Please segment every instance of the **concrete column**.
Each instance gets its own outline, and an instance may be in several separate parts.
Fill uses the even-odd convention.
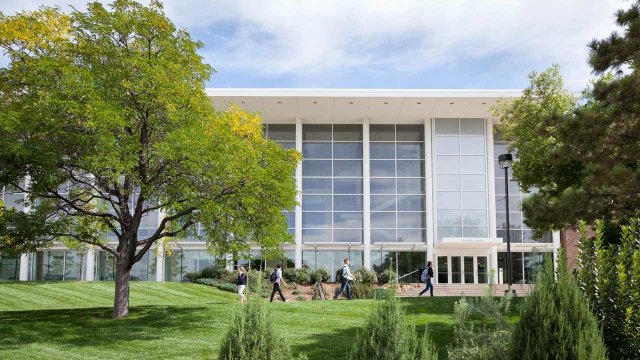
[[[299,163],[296,168],[295,177],[297,191],[296,200],[298,204],[295,208],[295,254],[294,256],[295,268],[302,268],[302,163]],[[296,133],[295,140],[296,138],[295,147],[298,152],[302,153],[302,120],[300,117],[296,117],[296,125],[295,129]]]
[[[434,246],[436,237],[436,233],[434,225],[434,218],[436,211],[434,205],[434,183],[435,169],[433,168],[432,147],[432,119],[424,119],[424,138],[425,144],[424,148],[425,168],[425,186],[426,202],[425,206],[426,226],[427,256],[427,261],[432,261],[435,265],[434,250]]]
[[[364,117],[363,122],[363,233],[363,266],[368,270],[372,270],[371,262],[370,215],[370,142],[369,119]]]
[[[558,252],[560,248],[560,232],[558,231],[553,231],[552,233],[553,247],[553,253],[554,269],[557,269],[558,265]]]
[[[486,135],[487,171],[488,204],[489,220],[489,238],[497,238],[496,210],[495,187],[495,176],[494,165],[495,167],[493,140],[494,142],[493,133],[493,121],[490,119],[486,119],[487,128]]]
[[[164,269],[165,263],[165,254],[164,243],[160,241],[156,243],[157,245],[156,252],[157,250],[156,265],[156,281],[159,282],[164,282],[165,280],[165,273]]]
[[[489,279],[489,281],[495,284],[499,283],[498,272],[499,271],[498,266],[497,246],[493,246],[491,249],[490,259],[489,270],[491,272],[493,272],[493,277]]]
[[[95,279],[95,262],[96,250],[95,246],[90,246],[87,252],[86,264],[85,275],[85,280],[88,281],[94,281]]]
[[[22,253],[20,257],[19,277],[19,281],[28,281],[29,279],[29,254],[27,253]]]

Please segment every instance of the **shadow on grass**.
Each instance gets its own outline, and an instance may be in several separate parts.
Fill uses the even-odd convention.
[[[161,339],[165,329],[186,327],[202,318],[203,307],[144,306],[131,307],[129,316],[123,319],[115,320],[111,318],[112,308],[101,308],[0,312],[0,341],[5,349],[15,348],[34,343],[52,343],[79,346],[98,346],[120,342]]]
[[[461,298],[459,297],[422,297],[418,298],[402,298],[400,302],[406,306],[406,314],[423,314],[446,315],[452,315],[453,313],[455,302]]]
[[[325,329],[318,329],[317,333],[310,336],[310,340],[302,344],[296,344],[292,345],[293,354],[305,354],[309,360],[342,359],[347,359],[348,354],[351,350],[356,338],[357,331],[359,331],[359,327],[351,326],[353,327],[342,327],[330,332]],[[337,317],[336,322],[341,321]]]

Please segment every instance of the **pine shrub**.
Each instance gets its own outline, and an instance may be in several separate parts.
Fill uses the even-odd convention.
[[[437,350],[425,331],[422,337],[418,336],[414,326],[410,326],[405,323],[404,313],[397,299],[394,291],[388,290],[384,300],[377,302],[372,311],[367,318],[364,329],[358,333],[353,347],[348,356],[348,360],[437,360]]]
[[[351,284],[353,294],[352,294],[354,299],[369,299],[374,297],[374,291],[373,287],[369,284],[353,284],[352,286]]]
[[[454,344],[448,348],[449,360],[509,360],[509,351],[511,343],[512,329],[507,317],[510,310],[512,297],[508,295],[496,299],[493,295],[493,290],[491,284],[485,288],[485,294],[479,299],[470,299],[462,298],[454,304]],[[482,320],[482,326],[475,326],[474,320]]]
[[[555,275],[551,260],[545,261],[546,265],[533,292],[522,303],[519,320],[514,330],[511,346],[513,359],[534,360],[543,359],[598,360],[606,359],[606,350],[598,324],[578,286],[568,271],[564,261],[564,254],[561,249],[558,259],[558,268]]]
[[[303,357],[295,358],[292,353],[290,346],[284,337],[277,334],[270,320],[270,313],[265,307],[265,305],[253,302],[243,306],[235,314],[232,323],[223,339],[218,358],[221,360],[252,360],[254,359],[271,360],[305,359]]]
[[[383,284],[387,284],[393,281],[397,280],[397,276],[395,272],[389,269],[382,271],[380,278],[380,282]]]

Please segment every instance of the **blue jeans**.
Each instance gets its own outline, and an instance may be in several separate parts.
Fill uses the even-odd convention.
[[[420,292],[420,295],[424,294],[426,291],[430,290],[430,295],[433,296],[433,285],[431,281],[431,278],[428,278],[426,282],[426,286],[424,290]]]
[[[341,283],[341,287],[339,291],[334,295],[334,299],[337,299],[346,289],[347,291],[347,296],[350,301],[352,299],[352,295],[350,286],[348,280],[344,279],[343,279]]]

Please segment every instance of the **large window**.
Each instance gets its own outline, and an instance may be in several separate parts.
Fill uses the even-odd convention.
[[[308,251],[303,251],[303,257],[302,261],[304,266],[308,268],[312,271],[322,268],[328,271],[331,276],[331,281],[335,281],[335,274],[337,269],[341,268],[344,262],[344,259],[350,259],[350,267],[351,271],[357,270],[363,266],[363,251],[325,251],[317,250],[319,251],[310,250]]]
[[[390,269],[400,277],[399,282],[408,283],[415,283],[420,282],[420,276],[426,265],[426,252],[414,252],[406,251],[402,252],[388,251],[371,251],[371,261],[372,267],[379,277],[383,271]]]
[[[208,266],[215,264],[217,258],[206,251],[198,250],[182,250],[180,251],[173,251],[170,256],[169,254],[165,255],[165,281],[171,281],[182,282],[186,281],[186,274],[189,272],[199,271]]]
[[[486,238],[488,234],[488,206],[487,195],[485,125],[484,119],[435,119],[435,155],[437,222],[437,238]]]
[[[507,169],[509,178],[508,186],[509,196],[509,203],[510,241],[516,243],[536,243],[534,242],[548,243],[552,243],[552,236],[550,232],[545,233],[540,239],[533,239],[533,232],[524,222],[525,218],[522,209],[522,201],[530,194],[522,191],[513,177],[512,167]],[[506,240],[506,207],[505,170],[501,169],[497,160],[499,155],[507,153],[507,142],[501,141],[499,133],[495,134],[494,149],[495,192],[496,208],[496,223],[497,237],[502,238]],[[515,154],[513,154],[515,160],[517,161]]]
[[[295,124],[266,124],[264,127],[265,136],[269,139],[280,144],[284,149],[295,149],[295,137],[296,133]],[[288,234],[295,234],[295,211],[283,211],[287,219]],[[295,174],[291,175],[295,178]]]
[[[303,179],[302,190],[302,240],[306,243],[334,242],[349,243],[362,243],[363,224],[362,183],[362,125],[329,125],[309,124],[303,126],[303,154],[302,175]]]
[[[514,284],[532,284],[536,282],[536,280],[544,266],[545,257],[548,256],[550,259],[553,253],[549,252],[512,252],[512,264],[513,278],[512,280]],[[508,282],[507,252],[498,252],[498,268],[503,270],[503,284]]]
[[[87,253],[69,250],[47,250],[37,252],[36,259],[36,280],[81,280],[85,278],[86,258]]]
[[[370,190],[371,194],[370,203],[371,243],[402,242],[426,242],[425,219],[425,180],[424,157],[424,125],[370,125]]]
[[[0,254],[0,280],[19,280],[20,257],[11,256],[7,255]]]

